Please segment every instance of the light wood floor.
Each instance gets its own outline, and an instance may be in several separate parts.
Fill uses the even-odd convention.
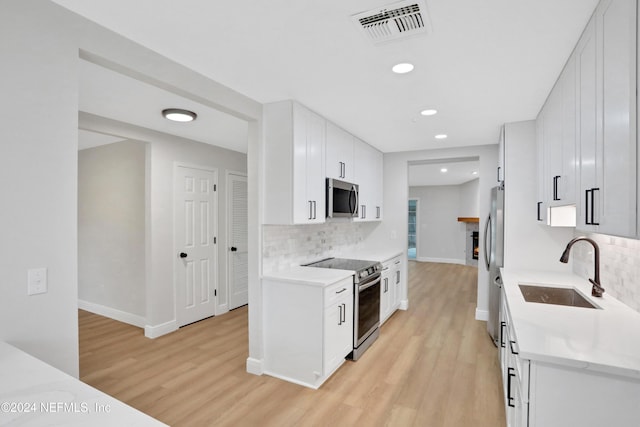
[[[382,327],[380,337],[359,361],[345,363],[319,390],[315,391],[266,376],[256,376],[245,373],[245,363],[248,352],[246,307],[185,327],[174,333],[152,340],[145,338],[140,329],[83,311],[79,311],[81,380],[168,424],[175,426],[309,426],[321,425],[342,426],[447,426],[500,427],[505,425],[497,352],[486,332],[486,323],[474,320],[477,269],[458,265],[409,262],[410,310],[396,312]]]

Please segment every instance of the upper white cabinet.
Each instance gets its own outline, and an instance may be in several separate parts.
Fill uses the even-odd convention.
[[[540,147],[538,147],[539,163],[539,203],[539,209],[558,206],[571,205],[576,203],[576,78],[576,59],[572,56],[566,64],[556,84],[549,95],[538,120],[537,129]],[[546,213],[538,212],[538,219],[542,220]]]
[[[578,228],[582,230],[629,237],[637,237],[636,202],[637,198],[636,85],[636,0],[605,0],[599,4],[593,17],[579,43],[577,51],[580,67],[579,99],[580,111],[579,139],[580,143],[580,182],[578,218]]]
[[[326,121],[321,117],[294,101],[284,101],[264,105],[264,119],[265,169],[264,173],[266,194],[264,208],[264,222],[268,224],[304,224],[325,222],[326,215],[325,186],[325,143]]]
[[[354,182],[359,185],[359,204],[357,221],[380,221],[382,218],[382,198],[383,184],[382,180],[383,174],[383,154],[363,141],[355,138],[355,145],[354,150],[356,163],[355,164],[355,178]]]
[[[505,179],[504,180],[505,174],[505,129],[504,125],[501,127],[500,134],[498,150],[498,161],[497,172],[496,174],[498,183],[504,183]]]
[[[330,122],[327,122],[326,135],[326,177],[352,182],[354,181],[354,137],[346,131]]]
[[[636,202],[637,198],[636,85],[637,72],[636,59],[637,34],[636,29],[637,7],[636,0],[601,0],[538,117],[536,125],[538,150],[538,220],[553,225],[554,208],[562,206],[575,206],[575,227],[584,231],[631,237],[637,237],[637,225]]]

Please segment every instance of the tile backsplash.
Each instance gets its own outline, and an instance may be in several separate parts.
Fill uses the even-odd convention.
[[[360,223],[348,221],[332,221],[322,224],[298,225],[294,226],[284,225],[264,225],[263,230],[263,269],[265,273],[281,270],[333,256],[342,252],[356,251],[361,244],[379,223]]]
[[[600,249],[600,281],[606,292],[640,313],[640,240],[631,239],[592,233],[585,233],[576,231],[574,236],[586,236],[596,241]],[[584,278],[593,278],[594,270],[593,247],[587,243],[579,242],[572,247],[573,271]]]

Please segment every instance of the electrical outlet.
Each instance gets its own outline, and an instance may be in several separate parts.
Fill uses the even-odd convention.
[[[28,287],[27,291],[28,295],[33,295],[45,293],[47,292],[47,268],[35,268],[28,270]]]

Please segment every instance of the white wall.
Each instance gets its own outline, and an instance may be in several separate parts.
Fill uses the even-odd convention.
[[[479,173],[479,217],[484,218],[488,215],[490,190],[495,184],[497,161],[497,145],[483,145],[457,148],[393,153],[387,153],[384,157],[384,220],[374,231],[366,242],[373,246],[380,246],[406,253],[408,227],[407,220],[408,188],[408,162],[414,161],[478,157],[480,162]],[[480,319],[486,319],[488,315],[488,271],[479,267],[476,317]],[[401,299],[407,300],[407,291],[405,287],[402,291]],[[479,262],[484,262],[482,253]],[[479,239],[483,240],[482,231]]]
[[[459,185],[460,202],[459,217],[479,217],[479,203],[480,199],[479,186],[479,179],[475,179]]]
[[[30,0],[3,1],[0,16],[0,57],[2,61],[0,68],[0,115],[2,122],[0,129],[0,192],[2,199],[0,219],[0,338],[74,376],[78,376],[77,283],[77,61],[78,53],[72,32],[73,20],[50,2]],[[48,293],[27,297],[27,268],[46,267],[48,271]]]
[[[78,295],[80,307],[141,327],[145,325],[145,164],[145,143],[136,141],[124,141],[79,151],[78,156]]]
[[[1,114],[3,121],[0,131],[0,149],[3,207],[0,211],[0,284],[3,290],[0,300],[0,338],[73,375],[78,377],[77,286],[77,202],[78,56],[82,57],[249,121],[249,155],[253,164],[259,166],[262,110],[261,104],[132,42],[45,0],[4,0],[0,17],[0,52],[3,61],[0,70]],[[259,170],[255,167],[248,172],[250,216],[249,287],[253,305],[250,309],[250,319],[261,319],[261,295],[258,275],[260,266]],[[26,271],[32,267],[48,267],[49,293],[42,295],[26,297]],[[253,352],[260,339],[255,322],[250,327],[250,347]]]
[[[227,218],[226,171],[247,172],[247,158],[245,154],[202,143],[189,140],[84,113],[80,113],[80,124],[83,128],[109,134],[115,134],[147,142],[148,155],[147,160],[147,225],[146,274],[148,278],[146,282],[146,319],[145,332],[147,336],[154,337],[176,329],[173,271],[176,259],[176,252],[173,240],[173,179],[175,162],[191,165],[208,167],[218,170],[218,215],[217,220],[218,256],[217,260],[218,306],[222,312],[228,310],[228,292],[226,285],[228,248],[226,222]]]
[[[417,223],[418,231],[417,254],[416,259],[421,261],[465,264],[465,250],[464,223],[456,221],[460,213],[460,186],[452,185],[449,186],[422,186],[409,188],[409,197],[419,199]]]
[[[537,177],[536,158],[535,121],[525,121],[505,124],[505,247],[504,262],[505,268],[522,269],[539,269],[571,272],[571,266],[558,262],[567,242],[573,237],[573,228],[548,227],[537,220]]]

